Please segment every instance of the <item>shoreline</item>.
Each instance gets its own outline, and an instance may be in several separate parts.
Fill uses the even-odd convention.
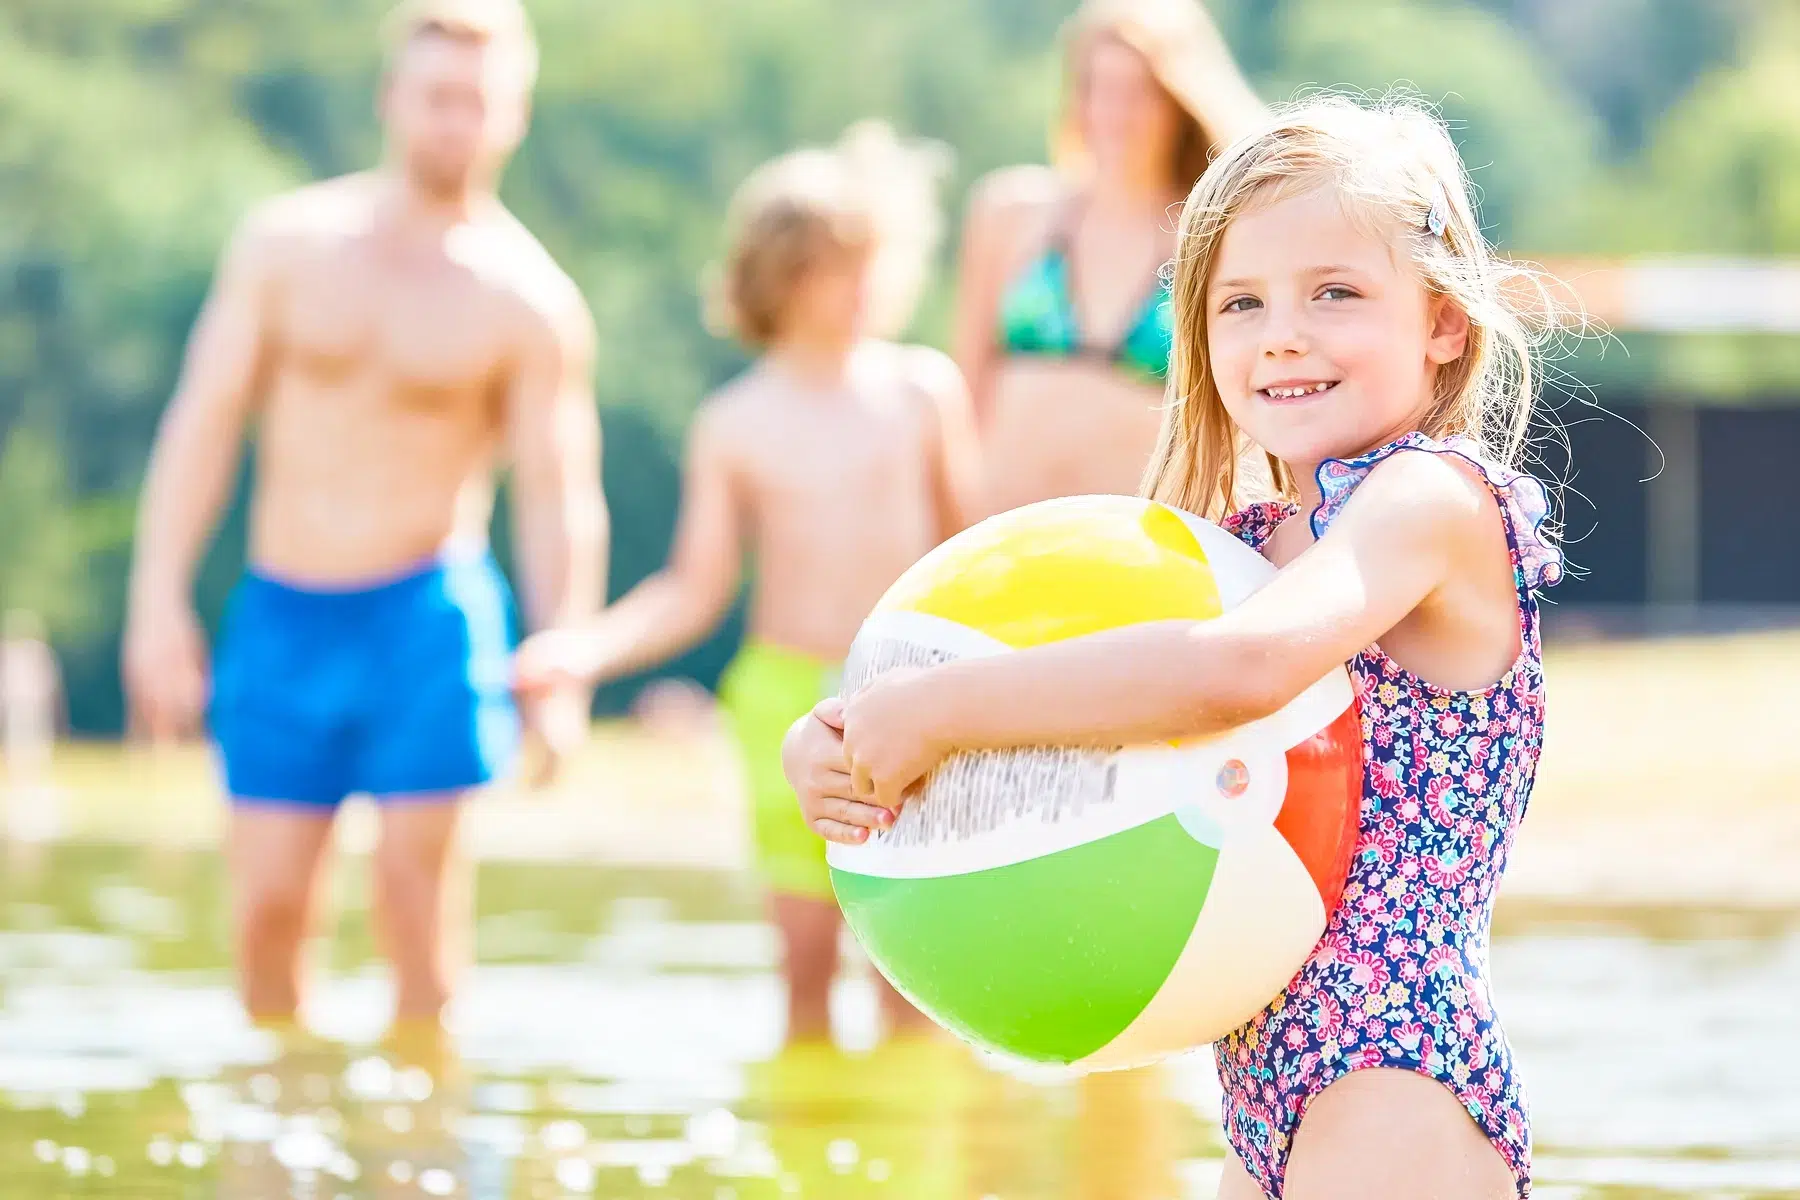
[[[1563,643],[1548,652],[1550,725],[1536,789],[1501,890],[1502,909],[1704,909],[1772,913],[1800,909],[1800,741],[1791,727],[1800,697],[1800,635],[1789,632],[1671,640]],[[603,721],[555,788],[536,794],[501,785],[473,799],[464,818],[464,843],[475,860],[748,871],[747,814],[735,752],[709,708],[697,706],[659,716],[653,725]],[[75,841],[197,849],[217,847],[225,812],[206,747],[156,750],[101,741],[60,744],[48,794],[23,802],[0,794],[0,839],[17,843]],[[335,831],[338,849],[354,857],[372,846],[377,820],[372,804],[352,799]]]

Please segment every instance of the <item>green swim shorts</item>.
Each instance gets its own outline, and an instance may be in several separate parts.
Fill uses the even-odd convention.
[[[752,810],[752,831],[758,869],[773,892],[835,902],[826,860],[826,842],[807,827],[782,768],[780,747],[792,723],[837,688],[841,668],[806,654],[759,641],[746,642],[721,679],[718,699],[740,747]]]

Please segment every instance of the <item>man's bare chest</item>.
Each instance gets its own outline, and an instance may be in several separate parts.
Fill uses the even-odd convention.
[[[289,273],[273,313],[273,340],[280,349],[283,369],[305,373],[320,382],[359,380],[378,383],[398,395],[432,396],[486,392],[503,377],[510,354],[508,322],[503,298],[476,276],[449,263],[401,268],[361,255],[342,252],[322,254]]]

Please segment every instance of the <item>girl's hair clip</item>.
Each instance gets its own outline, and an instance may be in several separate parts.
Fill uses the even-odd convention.
[[[1433,195],[1428,211],[1426,222],[1426,230],[1433,237],[1442,239],[1448,224],[1449,209],[1448,198],[1443,187],[1440,183],[1434,187]]]

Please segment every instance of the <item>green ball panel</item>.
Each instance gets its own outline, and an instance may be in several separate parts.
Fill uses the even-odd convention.
[[[1135,1019],[1160,989],[1190,938],[1217,864],[1217,851],[1196,841],[1173,814],[1106,838],[1015,864],[970,873],[919,879],[877,877],[833,870],[833,882],[846,919],[863,947],[899,988],[941,1023],[977,1045],[1036,1062],[1073,1063],[1106,1046]]]

